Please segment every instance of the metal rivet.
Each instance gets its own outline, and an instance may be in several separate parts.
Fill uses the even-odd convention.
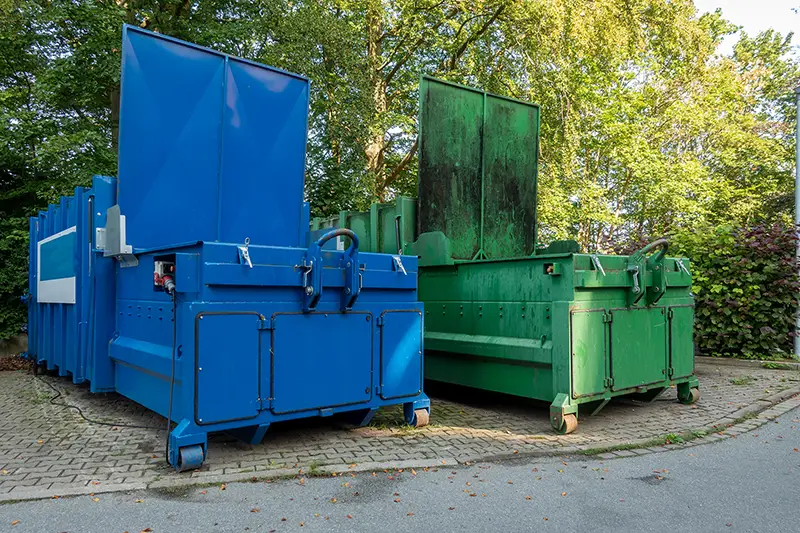
[[[202,371],[202,370],[201,366],[199,369],[198,367],[198,371]]]

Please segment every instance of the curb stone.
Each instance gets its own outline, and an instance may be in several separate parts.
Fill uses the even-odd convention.
[[[10,493],[0,494],[0,503],[33,500],[49,499],[54,496],[65,497],[156,489],[184,488],[193,486],[256,480],[261,481],[296,476],[312,476],[402,469],[406,470],[467,465],[479,462],[490,462],[512,459],[559,456],[577,453],[584,453],[597,459],[608,460],[662,452],[682,448],[689,448],[721,441],[751,431],[800,406],[800,387],[795,387],[760,400],[754,404],[744,408],[710,426],[688,430],[684,433],[699,432],[709,432],[710,434],[685,442],[646,447],[646,443],[652,442],[652,438],[638,441],[620,441],[610,444],[605,448],[617,446],[642,446],[637,448],[591,454],[591,448],[582,449],[578,446],[566,446],[558,450],[541,450],[468,457],[394,461],[390,462],[365,462],[354,465],[335,464],[319,466],[316,474],[311,474],[303,469],[283,468],[264,471],[234,473],[160,480],[151,482],[110,484],[87,487],[64,488],[60,491],[21,488]],[[734,419],[758,413],[756,417],[728,426]]]
[[[785,365],[793,370],[800,370],[800,361],[784,360],[761,360],[739,359],[705,356],[696,356],[695,358],[697,362],[724,366],[755,367],[765,369],[764,364],[776,364]]]

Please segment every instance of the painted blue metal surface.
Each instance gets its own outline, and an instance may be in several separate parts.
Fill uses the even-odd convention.
[[[392,399],[416,396],[422,392],[423,386],[423,356],[423,324],[421,312],[412,311],[385,311],[381,317],[380,390],[382,399]]]
[[[39,361],[80,383],[88,379],[92,392],[116,391],[175,422],[169,437],[169,463],[182,470],[199,466],[207,452],[207,433],[224,430],[249,442],[258,443],[272,423],[304,417],[341,415],[355,424],[366,424],[381,406],[402,404],[406,421],[414,424],[416,410],[431,407],[422,389],[422,306],[417,297],[417,257],[403,257],[405,272],[396,271],[392,255],[359,252],[357,237],[348,251],[324,248],[336,235],[323,235],[308,244],[309,207],[302,199],[309,82],[300,77],[126,26],[123,45],[122,117],[120,127],[120,181],[95,175],[91,188],[80,188],[30,221],[31,241],[30,299],[31,353]],[[133,246],[135,262],[104,255],[112,224],[106,213],[116,204],[126,219],[127,243]],[[42,302],[41,281],[68,279],[74,273],[75,303]]]
[[[372,371],[373,367],[373,316],[368,310],[357,313],[277,313],[272,317],[273,337],[273,396],[271,408],[275,414],[291,413],[313,409],[353,406],[369,402],[373,395]]]
[[[252,243],[302,247],[306,231],[301,213],[310,84],[306,78],[125,25],[123,32],[119,151],[120,209],[127,218],[127,241],[138,251],[195,241],[243,242],[248,236]]]

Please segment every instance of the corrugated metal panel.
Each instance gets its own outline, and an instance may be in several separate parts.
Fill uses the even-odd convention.
[[[113,305],[113,259],[102,259],[102,251],[94,252],[96,217],[105,216],[105,210],[113,204],[117,180],[96,176],[92,188],[76,187],[74,196],[61,198],[58,204],[50,204],[48,210],[30,219],[30,250],[29,291],[31,298],[29,305],[29,352],[39,363],[46,363],[49,370],[57,369],[61,376],[71,376],[74,383],[80,383],[89,378],[87,373],[97,347],[107,355],[108,330],[113,330],[114,315],[105,310],[101,317],[95,317],[96,274],[98,270],[94,264],[97,255],[105,263],[103,285],[99,294]],[[95,190],[104,191],[102,202],[96,202]],[[100,344],[94,342],[93,335],[105,335]],[[97,321],[101,324],[99,330],[95,328]]]

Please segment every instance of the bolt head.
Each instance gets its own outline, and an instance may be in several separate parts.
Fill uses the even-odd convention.
[[[310,296],[311,295],[313,295],[314,291],[313,287],[309,286],[307,286],[305,290],[305,293]]]
[[[347,289],[346,287],[344,291],[346,295],[351,293],[351,290],[348,286]]]

